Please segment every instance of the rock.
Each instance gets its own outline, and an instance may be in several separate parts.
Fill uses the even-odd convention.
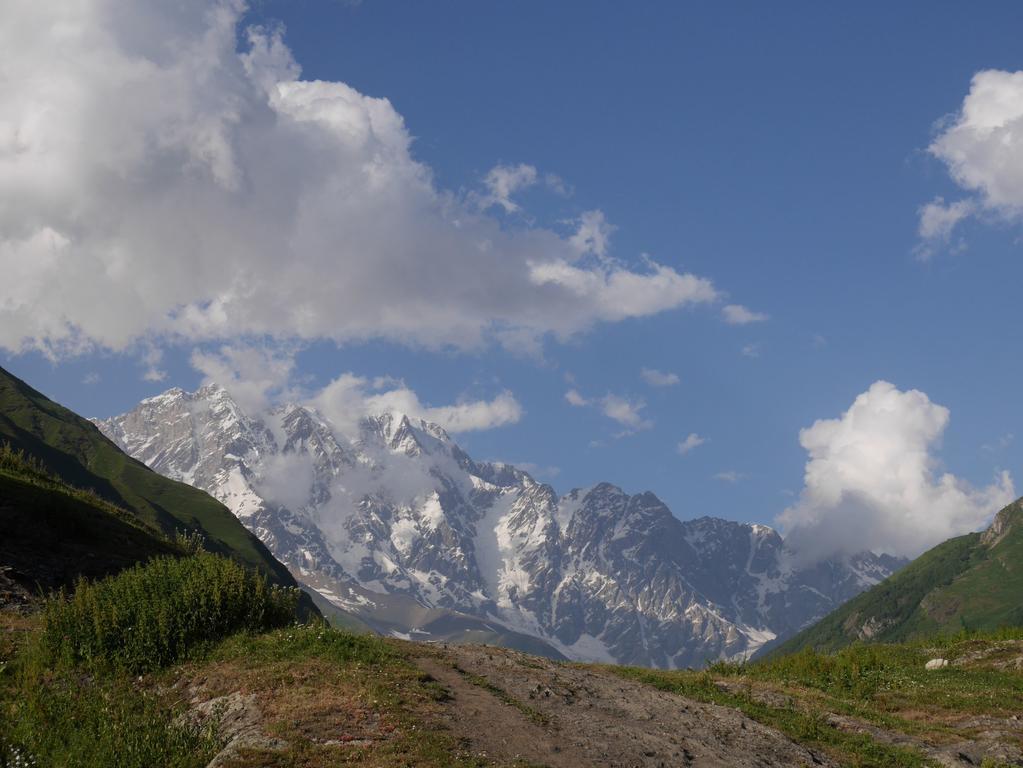
[[[930,670],[938,670],[943,669],[949,666],[949,662],[947,659],[939,658],[935,658],[926,662],[925,669]]]
[[[191,708],[178,718],[178,723],[201,727],[213,724],[224,746],[205,768],[219,768],[229,763],[244,750],[262,748],[279,749],[283,744],[278,740],[267,737],[262,731],[262,714],[255,694],[243,695],[240,691],[194,704]]]

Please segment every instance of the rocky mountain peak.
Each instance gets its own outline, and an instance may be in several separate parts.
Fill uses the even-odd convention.
[[[366,415],[346,434],[318,412],[301,404],[282,405],[257,414],[246,413],[224,388],[210,384],[191,394],[176,389],[142,402],[135,410],[97,425],[127,451],[160,472],[203,488],[227,504],[292,571],[340,608],[409,633],[422,632],[422,611],[452,611],[509,636],[531,636],[571,658],[673,667],[695,665],[712,658],[750,654],[764,642],[791,633],[855,594],[865,582],[885,572],[888,565],[872,555],[798,570],[785,560],[783,539],[771,528],[704,517],[682,523],[652,491],[632,495],[608,482],[562,495],[511,464],[475,462],[437,425],[396,411]]]

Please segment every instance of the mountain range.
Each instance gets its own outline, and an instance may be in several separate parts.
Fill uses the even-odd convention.
[[[344,433],[308,405],[287,404],[248,414],[225,389],[211,383],[192,393],[173,388],[120,416],[95,423],[126,452],[163,475],[201,488],[225,504],[300,581],[317,592],[319,605],[343,622],[414,639],[486,641],[559,657],[671,668],[701,665],[709,659],[750,656],[766,643],[789,637],[895,571],[903,562],[868,552],[803,566],[772,528],[707,517],[682,522],[652,493],[629,494],[607,482],[561,494],[512,465],[472,460],[440,426],[396,412],[368,415]]]

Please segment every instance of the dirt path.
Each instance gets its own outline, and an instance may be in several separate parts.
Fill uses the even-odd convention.
[[[455,735],[471,743],[475,751],[501,763],[522,763],[560,768],[673,768],[684,765],[705,768],[835,765],[826,758],[815,754],[732,709],[695,702],[636,683],[594,671],[569,667],[502,649],[474,646],[449,646],[440,653],[418,655],[416,663],[452,693],[443,715]]]

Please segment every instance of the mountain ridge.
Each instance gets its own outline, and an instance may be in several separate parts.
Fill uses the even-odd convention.
[[[255,416],[245,412],[223,387],[208,384],[191,394],[177,388],[145,400],[127,414],[96,422],[119,445],[156,470],[199,486],[224,502],[294,573],[340,608],[372,623],[373,604],[404,595],[421,605],[497,623],[513,632],[538,638],[569,658],[670,667],[695,666],[714,658],[747,655],[777,636],[791,634],[890,573],[899,563],[867,553],[800,569],[793,566],[780,536],[773,529],[706,517],[682,522],[651,492],[631,495],[607,482],[561,494],[510,464],[473,461],[437,424],[392,412],[360,418],[354,433],[344,434],[314,409],[295,403],[273,407]],[[421,629],[412,622],[403,630],[405,634]]]

